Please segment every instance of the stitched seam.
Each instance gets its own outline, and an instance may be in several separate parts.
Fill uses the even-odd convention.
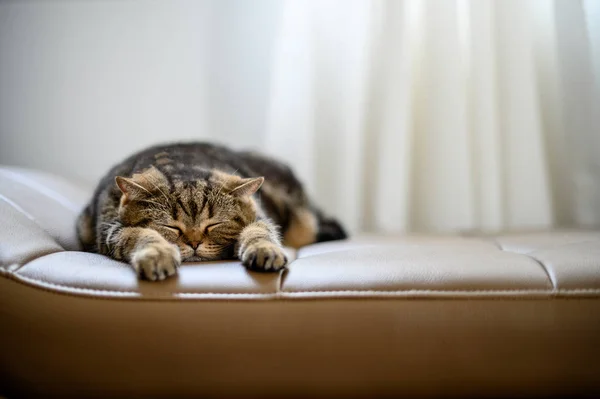
[[[581,299],[581,296],[570,296],[568,292],[564,296],[554,295],[552,297],[544,296],[525,296],[517,297],[495,296],[475,297],[477,298],[465,297],[445,297],[441,296],[435,297],[400,296],[382,295],[377,296],[373,295],[365,295],[360,297],[361,300],[389,300],[399,298],[403,300],[442,300],[446,301],[451,300],[483,300],[487,301],[508,300],[514,301],[535,300],[574,300]],[[9,280],[15,283],[27,286],[33,289],[37,289],[53,295],[58,295],[89,300],[109,301],[113,302],[118,301],[171,302],[181,301],[182,297],[138,297],[130,296],[106,297],[94,295],[88,292],[77,293],[65,291],[58,291],[42,286],[33,286],[21,280],[9,278]],[[220,297],[199,294],[186,298],[204,302],[220,302],[220,303],[243,300],[258,300],[262,301],[273,299],[301,301],[320,300],[351,300],[358,297],[319,297],[321,296],[307,297],[300,296],[293,293],[285,293],[279,296],[272,294],[250,294],[245,297],[238,296],[228,297],[224,295]]]
[[[206,292],[202,293],[194,292],[169,292],[165,295],[183,295],[200,296],[204,295],[217,296],[232,296],[237,295],[250,296],[254,295],[258,297],[265,296],[275,296],[279,294],[328,293],[332,294],[339,293],[357,293],[388,294],[425,293],[436,294],[498,293],[541,293],[552,294],[588,292],[589,293],[600,293],[600,289],[586,288],[558,289],[544,265],[536,259],[528,255],[523,254],[542,266],[546,273],[553,287],[551,290],[528,289],[477,290],[438,290],[418,289],[396,290],[319,290],[283,291],[283,285],[287,269],[280,273],[277,291],[271,294],[257,293],[238,293]],[[43,253],[32,258],[21,264],[18,268],[11,271],[0,269],[0,274],[9,277],[14,276],[14,280],[22,280],[34,284],[45,285],[77,291],[86,292],[92,291],[93,292],[111,294],[127,294],[151,297],[152,295],[135,291],[109,290],[101,290],[93,288],[83,288],[48,282],[43,280],[26,277],[15,273],[28,263],[51,253]],[[162,296],[156,296],[156,298],[165,298]]]
[[[50,286],[42,285],[36,285],[24,280],[17,278],[11,278],[12,276],[6,274],[7,279],[17,284],[23,285],[33,289],[40,290],[55,295],[60,295],[77,298],[83,297],[87,299],[110,301],[132,300],[169,302],[174,301],[180,301],[183,299],[197,299],[206,302],[214,301],[225,302],[229,300],[265,300],[271,298],[271,294],[255,294],[233,295],[228,296],[223,294],[219,296],[207,294],[199,294],[187,297],[184,295],[169,297],[164,297],[145,295],[126,295],[104,296],[95,295],[91,290],[81,289],[78,291],[63,291],[54,289]]]
[[[9,279],[19,282],[24,282],[35,286],[39,285],[43,287],[53,287],[63,289],[68,289],[72,291],[85,293],[90,292],[109,294],[127,294],[132,296],[162,298],[170,296],[177,296],[186,295],[191,296],[196,295],[219,296],[243,296],[252,297],[275,296],[277,292],[269,293],[248,293],[238,292],[234,293],[218,292],[166,292],[162,294],[152,294],[135,291],[115,290],[106,289],[106,290],[91,288],[77,287],[61,284],[49,282],[37,279],[26,277],[18,274],[5,271],[0,271],[0,274]]]
[[[135,291],[113,290],[103,290],[92,288],[84,288],[49,282],[16,274],[12,274],[5,272],[0,272],[0,275],[4,275],[17,280],[22,280],[31,284],[37,284],[83,292],[88,291],[110,294],[129,294],[150,297],[162,297],[170,295],[188,295],[235,296],[276,296],[279,294],[292,294],[329,293],[333,294],[338,293],[372,293],[391,294],[396,293],[400,294],[413,293],[450,294],[454,293],[463,294],[490,293],[537,293],[542,294],[565,293],[600,293],[600,289],[592,288],[578,288],[557,290],[555,291],[540,289],[503,289],[495,290],[491,289],[487,290],[439,290],[417,289],[395,290],[317,290],[287,291],[268,293],[217,292],[168,292],[161,295],[154,295]]]
[[[287,274],[287,268],[280,272],[276,292],[268,294],[262,293],[242,293],[206,292],[169,292],[165,295],[182,296],[240,296],[261,298],[266,297],[276,297],[280,294],[305,294],[316,293],[327,294],[346,293],[363,294],[367,293],[375,295],[380,294],[404,294],[413,293],[448,294],[505,293],[519,294],[532,293],[546,294],[591,293],[600,293],[600,289],[588,288],[558,289],[552,276],[549,271],[542,262],[528,254],[522,254],[531,259],[543,268],[552,286],[552,290],[524,289],[482,290],[438,290],[418,289],[396,290],[319,290],[287,291],[283,290],[284,279]],[[52,252],[39,254],[23,263],[16,269],[10,271],[0,269],[0,274],[17,281],[21,280],[29,283],[72,290],[79,292],[93,292],[111,294],[126,294],[144,297],[165,298],[164,295],[154,295],[133,291],[111,290],[101,290],[93,288],[84,288],[48,282],[43,280],[26,277],[15,273],[29,262],[52,253],[61,252],[60,250]],[[30,218],[35,221],[30,215],[0,193],[0,199],[4,199],[7,203]],[[493,242],[503,252],[516,253],[511,251],[505,251],[494,238]],[[593,242],[597,240],[589,240]]]
[[[495,290],[491,289],[485,290],[438,290],[416,289],[407,289],[405,290],[315,290],[293,291],[284,291],[283,293],[350,293],[418,293],[438,293],[442,294],[457,293],[542,293],[550,294],[555,293],[551,290],[537,289],[504,289]],[[592,288],[576,288],[572,289],[565,289],[554,291],[558,293],[585,292],[600,293],[600,289]]]
[[[372,293],[380,293],[384,294],[391,293],[426,293],[453,294],[451,293],[466,294],[493,293],[531,293],[550,294],[554,292],[547,290],[537,290],[533,289],[529,290],[525,289],[525,290],[476,290],[434,290],[412,289],[405,290],[328,290],[321,291],[317,290],[293,291],[283,291],[283,293],[292,294],[330,293]],[[569,288],[571,289],[558,290],[557,293],[582,292],[587,292],[600,293],[600,289],[594,288]]]

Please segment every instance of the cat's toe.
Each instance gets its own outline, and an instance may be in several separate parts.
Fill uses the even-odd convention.
[[[135,253],[132,260],[132,264],[141,279],[145,279],[151,281],[159,281],[164,279],[177,273],[177,269],[181,262],[180,255],[178,249],[167,243],[159,243],[146,246]]]
[[[260,244],[252,245],[243,252],[241,259],[243,264],[250,269],[264,271],[277,271],[283,268],[287,263],[287,258],[282,248],[276,244],[270,243],[262,243]]]

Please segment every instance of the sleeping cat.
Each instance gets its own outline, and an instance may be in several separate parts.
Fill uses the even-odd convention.
[[[90,203],[79,217],[76,230],[85,251],[96,252],[129,262],[140,277],[153,281],[162,280],[175,274],[182,261],[197,261],[239,258],[248,269],[265,271],[278,271],[288,263],[281,244],[297,248],[312,243],[346,238],[346,233],[337,221],[324,216],[308,199],[300,183],[287,165],[255,153],[234,151],[221,146],[205,143],[188,143],[156,146],[136,153],[111,169],[100,182]]]

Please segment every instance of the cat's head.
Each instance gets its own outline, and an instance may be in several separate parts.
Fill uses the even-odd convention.
[[[150,228],[157,231],[166,239],[180,248],[182,260],[215,260],[232,258],[236,240],[244,227],[256,219],[257,207],[252,195],[263,185],[264,177],[245,178],[216,171],[212,171],[205,179],[190,181],[169,180],[157,169],[153,167],[130,178],[116,176],[116,184],[122,193],[119,208],[119,216],[126,226]]]

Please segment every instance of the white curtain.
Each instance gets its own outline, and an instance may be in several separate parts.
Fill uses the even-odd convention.
[[[484,231],[517,230],[574,225],[600,227],[600,0],[150,0],[129,2],[52,0],[40,1],[0,2],[0,163],[37,168],[94,184],[112,165],[138,149],[160,142],[183,140],[210,140],[241,148],[264,149],[292,165],[320,205],[354,231]]]
[[[600,226],[600,1],[564,0],[322,0],[318,1],[288,0],[284,3],[276,38],[267,113],[266,148],[270,152],[289,161],[325,210],[341,218],[351,231],[437,231],[441,232],[519,230],[573,225]]]

